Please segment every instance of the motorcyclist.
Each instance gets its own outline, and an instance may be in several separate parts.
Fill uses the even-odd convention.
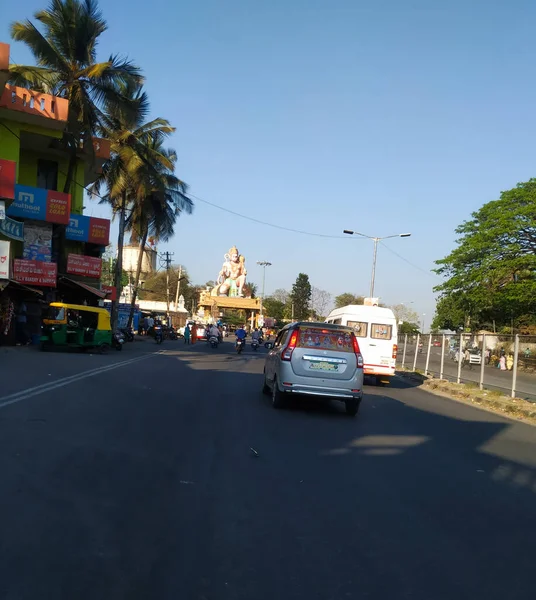
[[[236,340],[238,341],[239,340],[245,341],[246,336],[247,338],[247,333],[244,327],[241,326],[240,328],[235,331]]]
[[[220,332],[217,326],[213,324],[209,327],[207,339],[210,339],[210,337],[214,337],[218,339],[219,341],[220,336]]]
[[[262,335],[262,334],[260,330],[256,328],[255,329],[252,333],[251,338],[252,336],[252,340],[257,340],[259,343]]]

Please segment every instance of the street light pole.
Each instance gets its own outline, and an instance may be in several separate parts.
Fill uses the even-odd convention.
[[[380,237],[375,237],[364,234],[356,231],[350,230],[343,230],[343,233],[351,235],[356,235],[370,239],[374,242],[373,260],[372,267],[371,281],[370,286],[370,297],[374,297],[375,279],[376,268],[377,254],[377,247],[379,242],[385,239],[393,238],[398,237],[410,237],[412,233],[403,233],[399,234]]]
[[[267,261],[257,261],[257,264],[263,268],[262,289],[261,296],[261,300],[260,313],[262,318],[263,316],[263,304],[265,293],[265,281],[266,267],[270,266],[273,264]]]

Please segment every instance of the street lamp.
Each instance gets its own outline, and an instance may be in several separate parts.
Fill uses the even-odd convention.
[[[266,267],[270,266],[273,264],[267,261],[257,261],[257,264],[263,268],[262,290],[261,295],[261,307],[260,309],[261,317],[263,317],[263,304],[265,292],[265,279]]]
[[[348,230],[343,230],[343,233],[351,235],[357,235],[369,239],[373,240],[374,244],[372,271],[370,289],[370,295],[371,299],[374,295],[375,276],[377,253],[377,246],[379,241],[386,239],[400,237],[410,237],[412,233],[403,233],[399,234],[380,237],[375,237],[364,234],[356,231]]]

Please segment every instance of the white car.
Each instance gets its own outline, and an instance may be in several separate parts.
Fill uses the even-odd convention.
[[[477,350],[470,350],[469,353],[469,364],[481,365],[482,359],[480,352]],[[457,363],[459,359],[458,356],[458,351],[456,350],[453,360]]]

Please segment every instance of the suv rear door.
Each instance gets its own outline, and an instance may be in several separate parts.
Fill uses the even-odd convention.
[[[353,344],[353,333],[347,329],[343,328],[313,326],[309,327],[303,325],[299,328],[299,337],[291,358],[291,364],[294,373],[299,376],[337,380],[349,380],[354,376],[357,365],[357,360]]]

